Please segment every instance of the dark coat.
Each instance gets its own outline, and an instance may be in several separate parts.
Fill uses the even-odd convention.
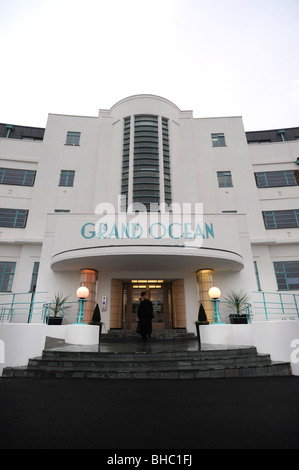
[[[152,331],[153,308],[152,302],[146,299],[145,299],[140,302],[140,304],[138,309],[138,313],[139,325],[138,332],[141,336],[145,337],[147,335],[151,335]]]

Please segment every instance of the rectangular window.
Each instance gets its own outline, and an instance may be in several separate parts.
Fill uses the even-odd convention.
[[[24,170],[4,168],[0,168],[0,184],[12,185],[25,186],[33,186],[35,181],[36,171],[30,170]]]
[[[26,226],[29,211],[27,210],[11,209],[0,209],[0,227],[15,228],[25,228]]]
[[[262,290],[261,287],[259,273],[257,263],[258,262],[254,261],[254,266],[256,279],[258,291],[261,291]]]
[[[78,132],[68,131],[66,141],[66,145],[79,146],[80,144],[80,142],[81,132]]]
[[[231,172],[229,171],[220,171],[222,172],[217,172],[218,184],[219,188],[228,187],[233,187]]]
[[[15,272],[16,264],[15,262],[0,262],[0,292],[11,292]]]
[[[278,290],[299,290],[299,261],[287,261],[285,262],[274,262],[274,267],[278,286]]]
[[[285,171],[259,172],[255,173],[256,181],[258,187],[261,188],[273,187],[296,186],[299,184],[299,170],[287,170]]]
[[[263,212],[263,215],[266,229],[271,229],[294,228],[299,228],[299,210],[282,210],[280,211],[267,211]]]
[[[38,262],[34,262],[33,270],[32,275],[30,288],[30,292],[35,292],[37,283],[37,280],[39,268],[40,263]]]
[[[59,186],[68,187],[73,187],[74,185],[75,171],[71,170],[61,170],[59,185]]]
[[[212,142],[212,146],[215,147],[224,147],[226,146],[225,135],[222,133],[213,133],[212,135],[211,133]]]

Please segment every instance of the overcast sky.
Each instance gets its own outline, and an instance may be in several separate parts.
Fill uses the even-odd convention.
[[[128,96],[141,93],[155,94],[173,101],[181,110],[193,110],[194,117],[243,116],[246,131],[299,126],[299,0],[27,0],[0,0],[0,24],[1,64],[0,83],[1,89],[0,122],[45,127],[48,113],[54,113],[97,116],[99,108],[109,109],[118,101]]]

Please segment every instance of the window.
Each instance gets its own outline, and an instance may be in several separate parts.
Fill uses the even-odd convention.
[[[256,279],[258,291],[261,291],[262,290],[261,287],[259,273],[257,263],[258,262],[254,261],[254,267]]]
[[[68,187],[73,187],[74,185],[75,171],[71,170],[61,170],[59,185],[59,186]]]
[[[0,184],[12,185],[25,186],[33,186],[35,181],[36,171],[30,170],[24,170],[4,168],[0,168]]]
[[[299,290],[299,261],[287,261],[285,262],[274,262],[274,267],[278,286],[278,290]]]
[[[70,131],[67,133],[66,144],[66,145],[79,146],[80,144],[80,142],[81,132],[74,132]]]
[[[264,220],[266,229],[270,229],[293,228],[299,228],[299,210],[283,210],[281,211],[267,211],[263,212]]]
[[[34,262],[33,270],[32,275],[30,288],[30,292],[35,292],[37,283],[37,280],[39,268],[40,263],[38,262]]]
[[[124,213],[127,209],[128,205],[129,181],[129,170],[130,162],[129,164],[130,156],[130,144],[131,122],[131,118],[129,117],[124,119],[124,126],[123,149],[123,154],[122,175],[122,179],[121,194],[122,198],[121,209]]]
[[[220,171],[222,172],[217,172],[218,184],[219,188],[228,187],[233,187],[231,172],[229,171]]]
[[[158,116],[150,115],[136,115],[134,125],[134,164],[133,187],[133,203],[141,203],[149,210],[151,210],[151,204],[160,204],[160,177],[159,172],[160,168],[159,161],[159,141]]]
[[[11,209],[0,209],[0,227],[15,228],[25,228],[26,226],[29,211],[27,210]]]
[[[9,292],[12,290],[12,286],[15,272],[16,263],[12,262],[0,262],[0,292]]]
[[[261,188],[274,187],[293,186],[297,186],[299,183],[299,170],[286,170],[288,171],[283,171],[261,172],[255,173],[256,181],[258,187]]]
[[[162,118],[162,125],[163,147],[163,157],[164,179],[164,185],[165,199],[165,203],[169,206],[171,205],[172,201],[171,175],[170,166],[170,155],[169,132],[169,122],[167,118]]]
[[[212,142],[212,146],[215,147],[224,147],[226,146],[225,135],[222,133],[213,133],[215,134],[211,134]]]

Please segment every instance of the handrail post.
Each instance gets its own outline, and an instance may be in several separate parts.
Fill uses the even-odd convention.
[[[9,313],[11,319],[13,315],[13,308],[15,300],[15,295],[17,294],[13,294],[12,301],[10,306],[10,310]]]
[[[267,322],[268,320],[268,315],[266,301],[265,296],[265,294],[266,293],[262,292],[264,307],[266,319]]]
[[[296,298],[296,294],[293,294],[294,300],[295,305],[298,318],[299,321],[299,310]]]

